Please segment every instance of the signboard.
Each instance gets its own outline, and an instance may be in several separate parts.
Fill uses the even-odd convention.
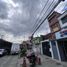
[[[63,9],[63,11],[67,11],[67,3]]]
[[[60,31],[56,33],[55,32],[56,39],[67,38],[67,30],[62,30],[64,31]]]
[[[65,31],[61,31],[60,33],[62,37],[66,35],[67,35],[67,30],[63,30]]]

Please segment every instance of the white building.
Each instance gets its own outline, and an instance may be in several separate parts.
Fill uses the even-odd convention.
[[[67,61],[67,11],[63,13],[58,19],[60,24],[61,30],[59,32],[55,33],[56,38],[57,40],[56,39],[58,47],[59,51],[57,52],[59,52],[60,60],[63,61]]]

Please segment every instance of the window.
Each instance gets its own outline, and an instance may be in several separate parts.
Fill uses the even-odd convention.
[[[67,15],[60,20],[62,20],[62,24],[67,23]]]
[[[51,28],[53,33],[54,32],[55,32],[59,30],[60,29],[59,24],[57,21],[56,24],[54,24]]]

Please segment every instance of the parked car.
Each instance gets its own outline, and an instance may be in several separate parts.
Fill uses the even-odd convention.
[[[8,52],[4,49],[0,49],[0,56],[6,55],[7,53]]]

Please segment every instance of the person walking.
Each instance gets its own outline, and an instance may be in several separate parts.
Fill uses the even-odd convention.
[[[31,62],[30,67],[35,67],[36,63],[36,57],[34,52],[29,56],[30,58],[30,64]]]

